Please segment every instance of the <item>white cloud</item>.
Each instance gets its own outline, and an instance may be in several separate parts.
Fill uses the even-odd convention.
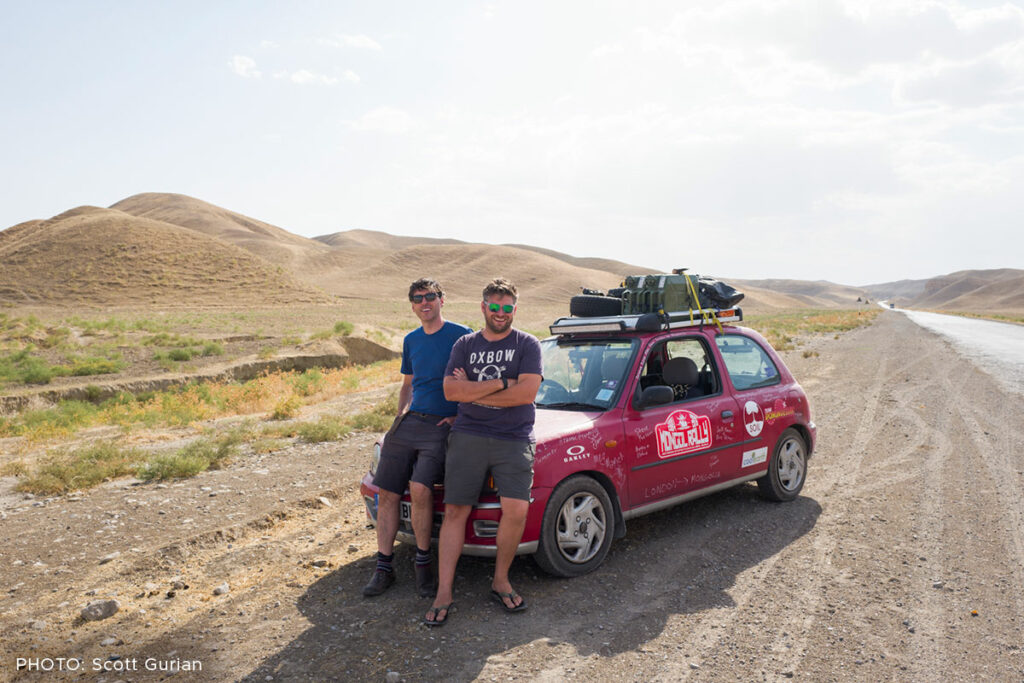
[[[256,67],[256,62],[252,59],[248,57],[240,55],[235,55],[228,63],[233,72],[242,77],[247,78],[260,78],[262,74]]]
[[[350,70],[345,70],[340,78],[335,76],[312,72],[306,69],[301,69],[290,74],[286,72],[275,72],[275,78],[288,78],[291,82],[304,85],[322,85],[333,86],[342,81],[353,83],[360,83],[360,77]]]
[[[624,53],[625,49],[622,44],[617,43],[615,44],[607,44],[601,45],[591,51],[591,56],[596,58],[605,57],[612,55],[616,55]]]
[[[382,106],[367,112],[357,120],[344,122],[352,129],[363,132],[378,132],[396,135],[406,134],[413,129],[415,122],[412,116],[403,110],[387,106]]]
[[[383,49],[378,42],[366,35],[343,35],[332,38],[322,39],[321,42],[330,46],[379,51]]]
[[[310,84],[333,85],[339,83],[337,78],[321,74],[316,74],[305,69],[294,72],[290,76],[290,80],[295,83],[302,84]]]

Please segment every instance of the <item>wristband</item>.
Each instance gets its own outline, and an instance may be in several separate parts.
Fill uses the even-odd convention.
[[[508,388],[508,382],[507,378],[503,377],[502,376],[503,390],[504,390]]]

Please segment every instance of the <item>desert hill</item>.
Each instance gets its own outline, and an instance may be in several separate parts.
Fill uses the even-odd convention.
[[[22,304],[73,305],[203,304],[207,305],[306,302],[325,302],[331,299],[322,292],[298,282],[285,271],[233,245],[195,231],[110,209],[82,206],[46,220],[24,222],[0,233],[0,301]]]
[[[1014,269],[995,269],[991,270],[970,270],[960,271],[924,280],[907,280],[864,287],[877,297],[893,301],[901,307],[956,311],[962,312],[983,309],[989,312],[1019,315],[1024,309],[1024,270]]]
[[[389,250],[399,250],[414,246],[425,245],[449,245],[468,244],[460,240],[445,238],[435,238],[408,236],[399,236],[379,231],[359,229],[345,231],[314,237],[315,240],[336,248],[365,248]]]
[[[815,308],[849,308],[858,304],[858,297],[862,300],[871,298],[864,288],[852,287],[825,281],[804,281],[780,279],[745,280],[739,279],[725,279],[731,284],[742,291],[753,293],[766,292],[776,296],[775,307],[790,308],[810,307]]]
[[[153,219],[192,230],[221,240],[247,250],[273,263],[298,270],[309,255],[325,251],[325,246],[314,240],[294,234],[278,227],[185,195],[168,193],[144,193],[131,196],[114,204],[109,208],[142,218]]]
[[[158,301],[257,304],[332,301],[338,298],[375,301],[400,299],[412,278],[431,275],[441,281],[451,297],[467,302],[476,300],[484,283],[499,274],[517,282],[525,299],[550,305],[563,304],[583,287],[602,289],[618,286],[624,276],[657,270],[609,259],[574,256],[535,246],[474,244],[453,239],[404,236],[359,229],[310,238],[182,194],[145,193],[126,198],[107,209],[82,206],[48,220],[27,221],[0,232],[0,302],[57,304],[76,302],[109,305],[134,305]],[[952,310],[986,307],[995,312],[1018,313],[1024,310],[1024,270],[965,271],[934,278],[855,287],[821,281],[722,279],[747,294],[741,305],[749,312],[799,308],[850,308],[862,300],[895,299],[900,306]],[[692,262],[692,272],[711,276]]]

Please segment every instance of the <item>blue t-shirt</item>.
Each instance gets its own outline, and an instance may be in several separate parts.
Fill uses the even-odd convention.
[[[402,375],[412,375],[413,379],[412,385],[413,393],[410,410],[435,415],[447,417],[456,414],[458,404],[445,400],[443,390],[443,377],[453,344],[460,337],[470,333],[471,329],[463,325],[446,321],[442,328],[431,334],[427,334],[421,326],[404,337],[401,370]]]
[[[478,331],[461,338],[455,343],[444,376],[451,375],[456,367],[462,367],[471,381],[507,378],[516,379],[522,374],[542,374],[541,344],[534,336],[513,328],[510,334],[501,340],[491,343]],[[535,405],[531,404],[508,407],[494,407],[471,403],[459,403],[457,416],[452,430],[501,439],[534,442]]]

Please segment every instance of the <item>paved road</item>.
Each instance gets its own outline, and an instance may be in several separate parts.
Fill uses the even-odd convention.
[[[919,325],[936,333],[948,340],[959,353],[993,376],[1007,388],[1018,393],[1024,394],[1024,326],[1020,325],[925,312],[897,309]]]

